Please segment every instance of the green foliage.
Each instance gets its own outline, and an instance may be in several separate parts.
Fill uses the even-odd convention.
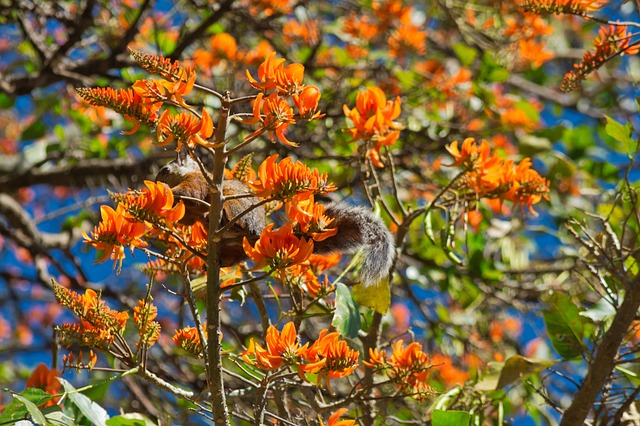
[[[346,337],[352,338],[356,337],[361,326],[361,322],[359,308],[352,294],[347,286],[341,283],[336,283],[336,309],[332,320],[332,324],[340,334]]]
[[[582,354],[585,348],[583,340],[585,336],[585,329],[584,324],[586,318],[580,315],[582,309],[574,303],[568,295],[559,292],[553,293],[549,301],[549,308],[543,311],[544,320],[553,346],[560,356],[566,359],[574,358]]]
[[[0,424],[7,424],[13,421],[24,420],[29,413],[35,421],[45,424],[44,416],[39,408],[54,397],[40,389],[34,388],[29,388],[17,394],[14,394],[14,398],[4,409],[0,415]]]
[[[460,411],[452,411],[434,410],[432,414],[432,426],[466,426],[470,424],[471,418],[470,414],[466,412]]]

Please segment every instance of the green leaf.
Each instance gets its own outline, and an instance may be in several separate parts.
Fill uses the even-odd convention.
[[[49,407],[43,410],[48,426],[74,426],[77,424],[73,418],[63,412],[58,405]]]
[[[44,414],[39,410],[37,405],[32,402],[27,398],[19,394],[14,394],[15,399],[16,399],[23,403],[35,423],[41,425],[46,425],[47,423]]]
[[[475,60],[478,54],[476,49],[467,45],[463,43],[457,43],[453,45],[453,49],[455,53],[464,66],[470,66]]]
[[[29,411],[22,399],[17,398],[18,395],[27,400],[36,406],[43,405],[53,397],[42,390],[37,388],[29,388],[15,395],[16,397],[7,405],[0,415],[0,424],[9,424],[15,421],[26,418],[26,416]]]
[[[358,307],[351,294],[347,286],[341,283],[337,283],[336,288],[336,309],[331,323],[336,329],[339,334],[346,337],[352,338],[356,337],[361,326],[361,322]]]
[[[471,420],[471,416],[468,412],[460,411],[454,411],[434,410],[432,413],[432,426],[465,426],[469,425]]]
[[[62,378],[58,378],[65,390],[67,398],[77,406],[80,411],[93,425],[102,426],[106,426],[106,421],[109,417],[106,411],[100,406],[92,401],[86,396],[80,393],[76,392],[75,388],[69,382]]]
[[[498,382],[496,386],[496,390],[505,388],[505,387],[518,381],[525,377],[542,371],[556,364],[556,361],[527,358],[519,355],[515,355],[506,360],[500,374]]]
[[[362,284],[358,284],[353,287],[353,297],[358,304],[365,306],[383,315],[388,311],[391,301],[390,288],[388,280],[384,280],[375,286],[366,287]]]
[[[637,142],[631,137],[632,131],[631,123],[627,122],[625,126],[619,123],[609,116],[605,116],[607,123],[604,131],[616,141],[619,142],[629,158],[633,160],[637,146]]]
[[[580,315],[580,309],[573,303],[568,295],[556,292],[551,297],[549,302],[550,308],[543,311],[543,316],[551,342],[555,350],[565,359],[573,358],[581,354],[584,349],[583,340],[584,334],[583,319]]]
[[[493,82],[503,82],[507,80],[509,76],[509,71],[503,68],[494,68],[496,69],[491,70],[488,75],[487,77],[488,81]]]
[[[115,416],[106,421],[106,426],[150,426],[155,424],[141,414],[133,413],[131,414],[127,414]]]
[[[41,120],[36,120],[28,127],[23,131],[20,137],[20,141],[26,141],[36,139],[41,137],[45,135],[47,128]]]
[[[4,93],[0,93],[0,109],[7,109],[13,107],[14,103],[15,103],[15,99]]]

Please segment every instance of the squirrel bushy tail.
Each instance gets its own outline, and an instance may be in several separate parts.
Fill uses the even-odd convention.
[[[325,214],[336,219],[332,225],[338,228],[338,234],[325,240],[315,242],[314,252],[320,254],[335,252],[354,252],[364,247],[367,251],[362,265],[360,278],[365,287],[376,285],[388,275],[395,257],[395,246],[393,237],[382,220],[365,207],[353,206],[343,203],[330,203],[325,205]]]

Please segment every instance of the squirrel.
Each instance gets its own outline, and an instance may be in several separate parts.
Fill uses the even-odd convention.
[[[365,287],[376,285],[388,275],[395,257],[395,246],[393,237],[381,219],[373,214],[370,210],[361,206],[352,206],[342,202],[325,203],[325,215],[335,218],[330,228],[338,227],[338,233],[322,241],[314,241],[314,254],[326,254],[334,252],[351,253],[363,248],[368,250],[361,268],[360,279]],[[199,220],[206,221],[209,210],[210,188],[196,161],[187,154],[180,152],[177,158],[162,168],[156,177],[156,181],[163,182],[169,186],[177,199],[182,199],[186,208],[185,216],[180,222],[189,226]],[[258,239],[266,224],[264,207],[259,205],[241,217],[224,237],[224,248],[221,252],[221,266],[229,266],[247,259],[240,240],[245,236],[253,243]],[[251,194],[251,189],[241,181],[228,179],[222,182],[223,196],[247,195],[246,197],[226,199],[223,204],[222,226],[260,200]]]

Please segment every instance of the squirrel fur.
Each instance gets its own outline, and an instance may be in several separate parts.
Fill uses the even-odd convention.
[[[369,209],[359,206],[352,206],[345,203],[338,202],[325,204],[325,215],[335,218],[330,228],[337,227],[339,233],[322,241],[314,241],[314,254],[326,254],[334,252],[352,253],[364,247],[368,250],[362,265],[360,276],[363,285],[368,286],[376,285],[388,275],[395,256],[394,239],[382,220],[373,214]],[[156,181],[163,182],[169,186],[177,199],[182,199],[186,208],[185,216],[180,222],[189,226],[199,220],[206,222],[209,211],[210,188],[207,180],[194,160],[189,155],[179,156],[162,168],[156,177]],[[221,251],[221,266],[229,266],[247,259],[240,240],[245,236],[252,242],[256,242],[266,225],[265,211],[263,206],[258,206],[241,217],[223,237],[225,247]],[[224,180],[222,186],[223,196],[246,195],[246,197],[224,200],[222,226],[251,206],[259,202],[258,198],[250,195],[251,191],[247,185],[237,180]]]

